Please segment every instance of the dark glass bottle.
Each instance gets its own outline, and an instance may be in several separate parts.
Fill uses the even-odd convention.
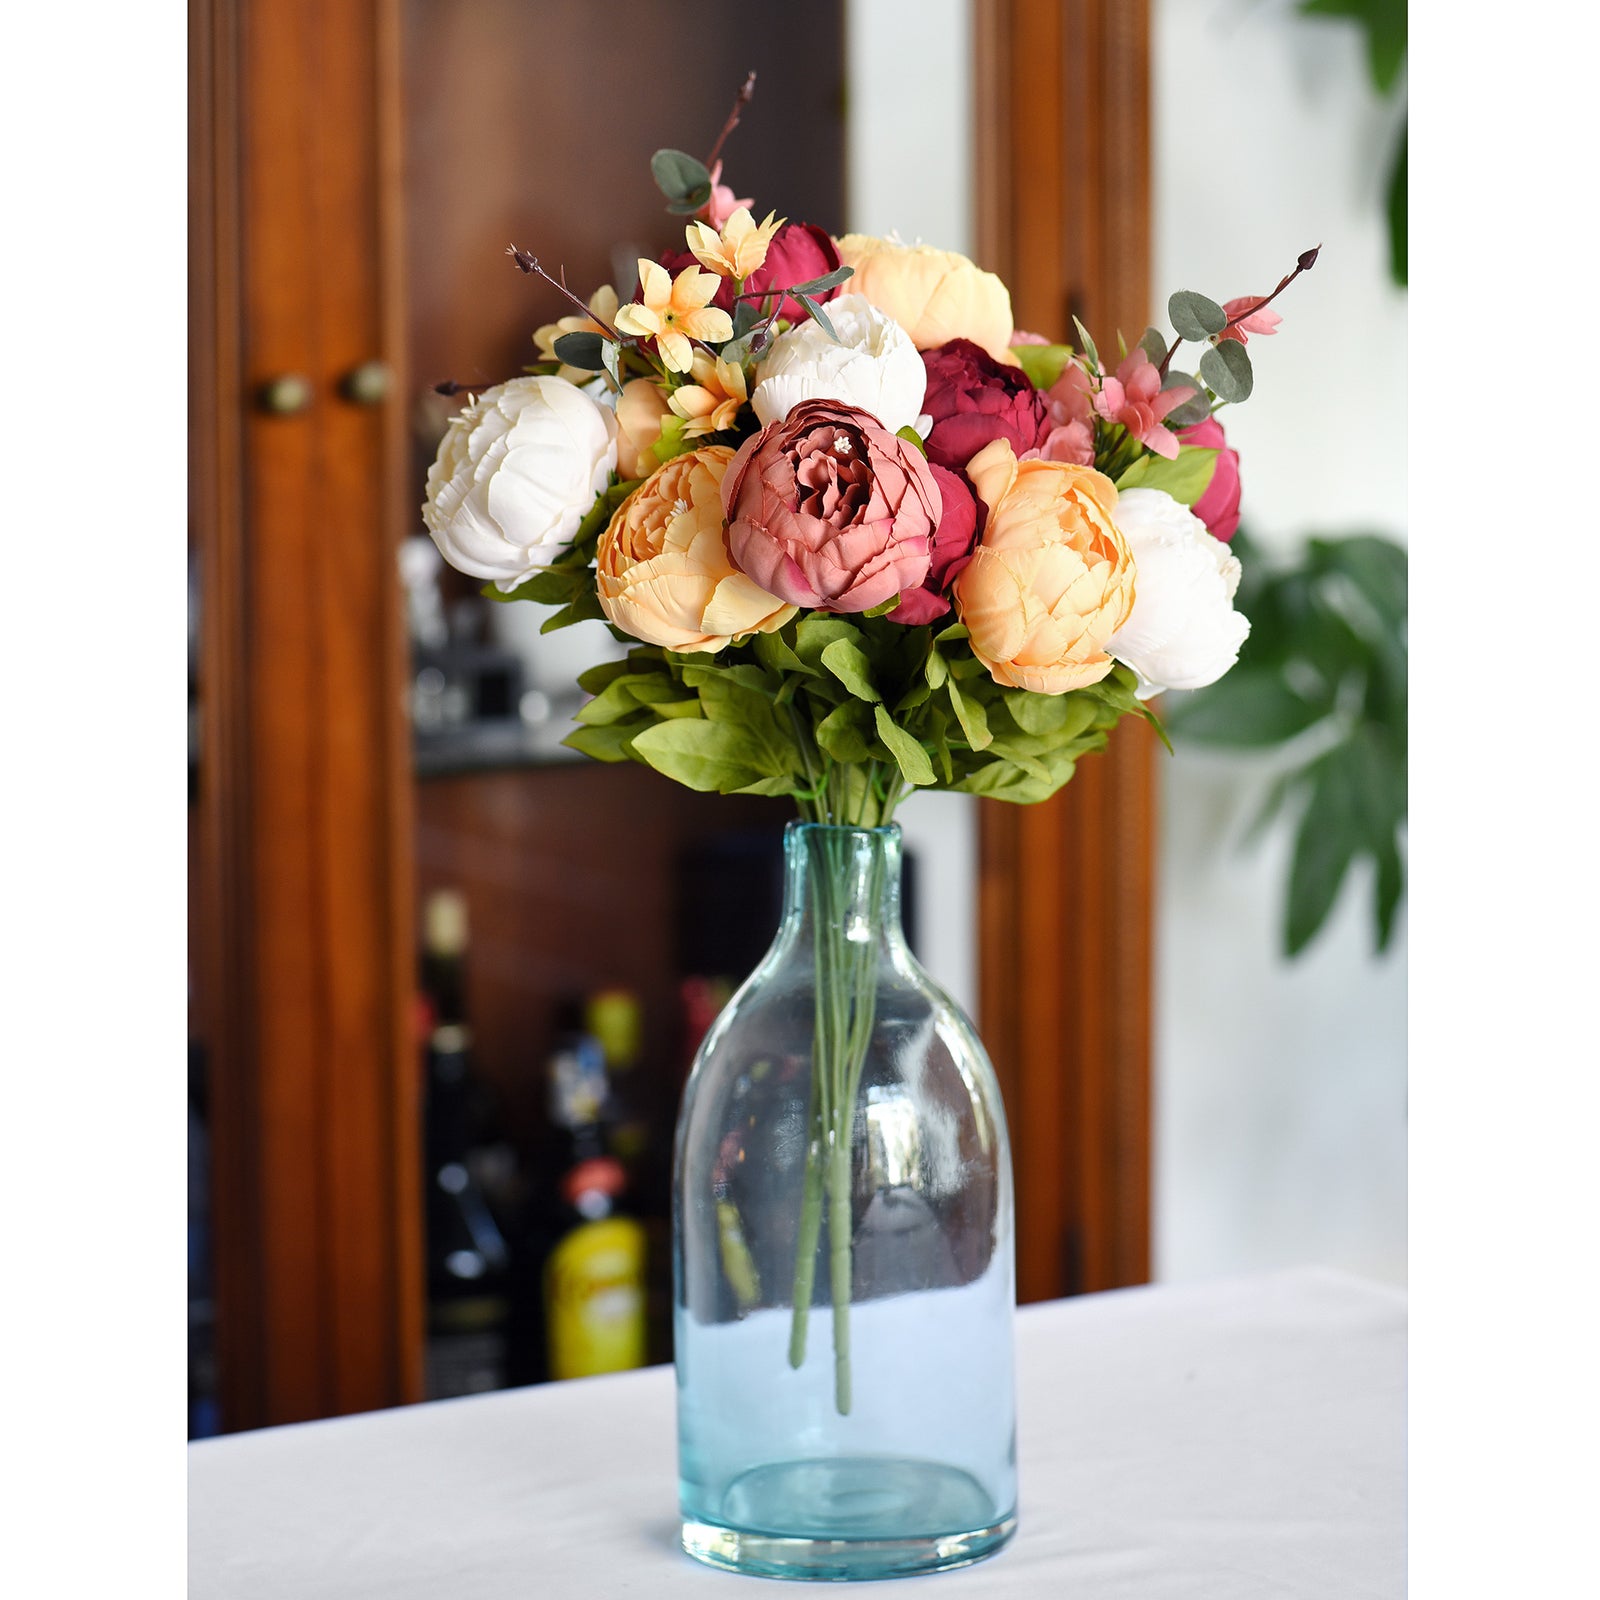
[[[464,903],[457,894],[442,890],[428,901],[422,978],[431,1017],[427,1045],[424,1137],[426,1202],[428,1322],[425,1387],[430,1400],[503,1388],[507,1380],[510,1253],[471,1163],[479,1100],[471,1059],[472,1040],[466,1012],[465,960],[467,939]]]

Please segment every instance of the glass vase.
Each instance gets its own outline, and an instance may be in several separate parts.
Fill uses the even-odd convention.
[[[674,1185],[675,1332],[682,1538],[686,1551],[708,1564],[765,1576],[826,1579],[883,1578],[965,1565],[997,1550],[1015,1530],[1013,1195],[1008,1140],[996,1077],[968,1019],[910,955],[900,921],[900,829],[791,824],[787,831],[784,915],[773,946],[706,1035],[685,1091],[676,1134]]]

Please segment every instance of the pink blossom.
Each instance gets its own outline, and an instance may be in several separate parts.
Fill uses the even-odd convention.
[[[1051,341],[1041,335],[1016,328],[1009,341],[1010,348],[1016,348],[1022,346],[1041,346],[1048,345]]]
[[[1185,385],[1163,391],[1161,373],[1142,347],[1135,347],[1119,366],[1115,377],[1104,377],[1100,393],[1094,397],[1094,409],[1102,418],[1122,425],[1143,446],[1168,459],[1176,459],[1179,447],[1178,438],[1163,424],[1166,416],[1195,395],[1195,389]]]
[[[1044,395],[1048,414],[1048,431],[1036,451],[1028,451],[1021,459],[1038,458],[1087,466],[1094,465],[1093,402],[1093,378],[1075,361],[1068,361],[1057,381]]]
[[[697,215],[714,229],[720,231],[735,211],[741,208],[750,209],[754,203],[752,199],[735,197],[731,187],[721,184],[722,163],[720,159],[713,167],[710,174],[712,189],[710,198]]]
[[[1252,333],[1264,336],[1273,334],[1281,320],[1280,314],[1264,307],[1265,296],[1243,296],[1225,302],[1223,308],[1231,324],[1218,336],[1219,340],[1235,340],[1243,344],[1248,343],[1247,335]]]

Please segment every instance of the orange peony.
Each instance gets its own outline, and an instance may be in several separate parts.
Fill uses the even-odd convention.
[[[969,339],[1005,365],[1017,365],[1010,348],[1013,326],[1010,293],[1000,278],[981,269],[963,255],[923,245],[908,246],[865,235],[851,234],[836,241],[841,261],[855,270],[845,287],[847,293],[860,294],[906,329],[918,349],[932,349],[958,338]]]
[[[1134,562],[1127,543],[1112,518],[1118,495],[1111,481],[1092,468],[1048,460],[1018,461],[1006,439],[996,439],[971,459],[965,471],[988,511],[982,539],[952,589],[958,613],[969,632],[971,649],[1001,684],[1052,695],[1079,688],[1104,678],[1114,666],[1105,644],[1127,619],[1134,602]]]
[[[674,458],[656,471],[620,505],[597,543],[596,562],[598,596],[605,615],[615,626],[641,640],[676,651],[718,652],[736,637],[777,630],[795,614],[795,607],[783,603],[733,567],[724,545],[721,483],[735,452],[727,446],[710,446]]]

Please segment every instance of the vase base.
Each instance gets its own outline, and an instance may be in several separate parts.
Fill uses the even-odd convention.
[[[1014,1513],[996,1518],[994,1504],[971,1475],[937,1463],[890,1459],[853,1458],[782,1463],[749,1471],[731,1484],[722,1499],[722,1520],[685,1515],[681,1537],[686,1553],[709,1565],[756,1576],[817,1581],[881,1579],[940,1571],[973,1563],[999,1550],[1016,1530]]]

